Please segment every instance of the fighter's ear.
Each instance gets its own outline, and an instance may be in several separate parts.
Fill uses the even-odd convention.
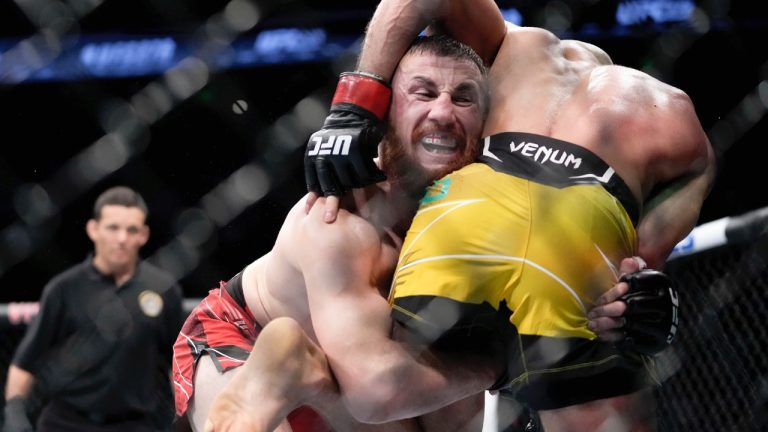
[[[97,236],[98,221],[94,219],[89,219],[87,223],[86,224],[86,232],[91,241],[95,241]]]

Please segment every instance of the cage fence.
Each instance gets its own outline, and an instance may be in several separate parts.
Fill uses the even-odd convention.
[[[306,137],[323,122],[337,73],[353,66],[361,31],[377,2],[337,2],[324,9],[311,3],[236,0],[212,2],[216,9],[202,11],[184,3],[158,1],[133,15],[119,8],[109,23],[122,31],[120,12],[143,22],[168,20],[185,31],[147,37],[88,34],[95,16],[117,0],[68,2],[37,0],[2,4],[3,29],[18,28],[23,37],[0,38],[0,92],[3,116],[11,123],[23,124],[22,139],[12,141],[28,160],[16,157],[7,145],[0,149],[0,300],[0,361],[0,370],[6,370],[27,322],[35,313],[35,298],[47,278],[83,257],[88,246],[82,239],[82,218],[90,199],[106,184],[127,181],[154,191],[149,201],[156,218],[148,259],[180,279],[188,296],[186,310],[220,279],[227,279],[272,242],[287,209],[303,192],[302,179],[296,175]],[[764,213],[758,211],[702,228],[699,232],[724,229],[703,251],[682,243],[667,269],[682,291],[680,339],[658,359],[664,382],[658,392],[660,431],[767,430],[768,355],[765,319],[768,309],[767,269],[768,246]],[[674,79],[674,64],[691,53],[697,41],[721,30],[729,19],[727,1],[552,1],[533,12],[527,2],[499,1],[509,19],[545,26],[564,35],[622,47],[642,39],[642,53],[613,49],[619,59],[639,54],[638,67],[667,82]],[[768,108],[768,66],[757,59],[733,97],[706,123],[708,135],[721,159],[762,123]],[[601,33],[575,22],[586,13],[606,14],[625,23],[600,24]],[[62,138],[63,144],[54,146],[56,130],[73,131],[81,127],[70,119],[76,115],[86,118],[90,132]],[[77,107],[37,102],[64,93]],[[202,137],[202,126],[193,123],[206,123],[217,132]],[[192,108],[202,106],[203,115],[191,116]],[[179,25],[179,16],[198,16]],[[27,23],[21,27],[9,21],[14,17]]]

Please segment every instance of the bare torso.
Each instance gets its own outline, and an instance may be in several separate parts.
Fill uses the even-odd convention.
[[[247,267],[243,277],[244,297],[249,308],[258,322],[263,326],[273,319],[286,316],[298,321],[308,335],[317,341],[311,320],[306,287],[302,273],[298,267],[297,260],[300,255],[308,252],[307,248],[319,255],[323,253],[322,248],[307,243],[301,234],[306,216],[303,199],[290,210],[272,250]],[[391,202],[386,192],[376,186],[369,189],[366,214],[376,215],[376,217],[364,217],[349,213],[336,223],[346,224],[345,229],[358,231],[359,242],[348,247],[358,249],[364,254],[374,250],[377,255],[376,262],[371,275],[383,296],[388,291],[390,279],[396,264],[402,239],[391,227],[401,218],[395,213],[399,207]],[[339,266],[339,271],[345,271],[344,266]]]
[[[698,126],[698,121],[688,98],[683,92],[635,70],[610,64],[607,55],[596,47],[576,41],[561,41],[548,31],[535,28],[520,28],[510,27],[490,70],[492,103],[483,136],[504,132],[526,132],[549,136],[589,149],[611,166],[628,185],[641,205],[655,186],[685,173],[703,169],[707,156],[707,140]],[[691,160],[699,161],[700,166],[691,166]]]
[[[305,282],[298,263],[299,259],[306,259],[306,253],[321,255],[325,251],[306,241],[306,229],[313,229],[304,209],[303,199],[291,209],[284,223],[273,250],[248,266],[243,274],[243,286],[246,302],[255,319],[263,326],[273,319],[286,316],[293,318],[314,341],[318,340],[311,318]],[[371,289],[374,285],[382,296],[387,295],[402,243],[402,237],[394,227],[404,222],[402,215],[409,215],[414,209],[415,203],[404,202],[377,188],[369,188],[366,203],[365,217],[342,210],[334,225],[351,234],[346,237],[343,243],[345,250],[352,256],[369,255],[371,264],[366,272],[370,273],[371,284],[360,289]],[[348,430],[374,432],[439,431],[446,430],[446,424],[458,432],[479,430],[482,423],[483,393],[456,402],[445,408],[421,417],[418,428],[414,420],[404,420],[376,425],[360,425],[337,406],[328,408],[333,414],[324,411],[335,430],[343,431]],[[337,267],[339,272],[361,270],[357,266],[346,263]]]

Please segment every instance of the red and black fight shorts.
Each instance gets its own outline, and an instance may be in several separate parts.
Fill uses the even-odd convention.
[[[243,365],[251,351],[261,329],[245,303],[240,272],[228,282],[220,282],[220,287],[209,291],[208,295],[194,308],[186,320],[173,347],[173,380],[175,388],[175,409],[177,417],[184,415],[194,391],[194,372],[198,361],[204,354],[208,354],[219,372],[223,373],[229,370]],[[327,432],[329,429],[322,418],[310,408],[302,406],[290,413],[288,419],[294,432]]]

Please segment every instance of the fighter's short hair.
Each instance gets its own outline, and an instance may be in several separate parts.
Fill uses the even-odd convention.
[[[484,77],[487,75],[487,69],[479,55],[469,46],[451,37],[444,34],[435,34],[437,35],[420,36],[415,39],[406,53],[406,55],[414,53],[429,53],[437,56],[469,61],[475,64]]]

